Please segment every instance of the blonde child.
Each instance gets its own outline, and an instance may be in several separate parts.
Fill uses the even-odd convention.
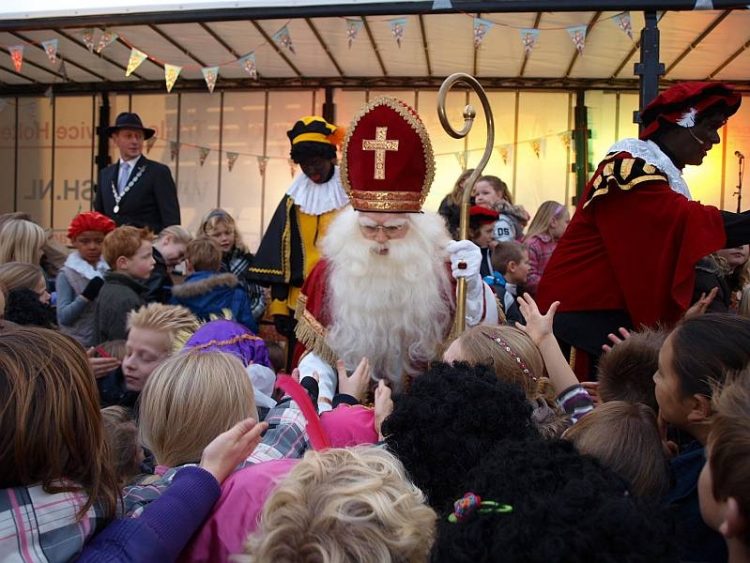
[[[476,183],[474,189],[475,204],[493,209],[499,212],[499,218],[495,224],[494,239],[499,242],[523,239],[523,229],[529,221],[529,215],[522,206],[513,205],[512,196],[505,182],[496,176],[488,175],[479,178]]]
[[[265,309],[265,299],[263,289],[249,280],[248,270],[253,261],[254,256],[245,245],[240,234],[234,219],[229,213],[222,209],[217,208],[209,212],[203,219],[198,230],[198,234],[210,237],[219,244],[222,252],[222,271],[234,274],[239,279],[251,302],[253,317],[258,321],[262,316]]]
[[[14,261],[23,262],[39,265],[42,255],[42,249],[46,242],[47,238],[43,229],[38,225],[30,221],[21,219],[11,219],[3,224],[0,230],[0,264]]]
[[[545,268],[559,240],[564,233],[570,221],[570,214],[564,205],[554,201],[547,201],[541,204],[530,225],[524,241],[529,254],[530,270],[525,288],[530,294],[534,295]]]
[[[104,283],[103,276],[110,268],[102,258],[102,247],[105,236],[117,227],[110,218],[96,212],[85,212],[77,215],[71,222],[68,229],[68,237],[75,249],[67,258],[56,279],[57,305],[57,320],[61,331],[77,340],[84,346],[89,347],[95,344],[95,302]]]
[[[145,297],[147,302],[169,303],[173,282],[170,274],[176,265],[183,261],[187,244],[193,239],[192,235],[184,228],[178,225],[171,225],[161,230],[153,244],[153,255],[155,266],[147,283],[148,291]]]

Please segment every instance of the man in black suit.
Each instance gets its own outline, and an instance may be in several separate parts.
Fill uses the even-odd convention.
[[[101,170],[94,205],[95,210],[113,219],[118,226],[129,225],[148,228],[158,234],[164,227],[180,224],[180,211],[176,188],[169,168],[162,164],[148,159],[142,154],[144,140],[150,139],[155,133],[154,129],[144,128],[140,117],[134,113],[123,112],[118,115],[114,126],[108,128],[108,132],[119,149],[120,157],[117,162]]]

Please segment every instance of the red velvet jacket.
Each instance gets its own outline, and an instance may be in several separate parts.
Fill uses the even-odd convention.
[[[699,259],[725,246],[726,238],[722,216],[717,208],[691,201],[670,189],[666,176],[654,167],[624,151],[609,156],[602,162],[586,187],[575,214],[544,271],[537,294],[540,310],[546,310],[554,301],[560,300],[560,312],[611,310],[622,310],[628,313],[634,325],[674,324],[690,305],[695,277],[694,266]]]

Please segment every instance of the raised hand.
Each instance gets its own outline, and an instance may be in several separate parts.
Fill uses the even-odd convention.
[[[382,378],[378,383],[378,385],[375,390],[374,410],[375,410],[374,424],[380,440],[384,438],[381,430],[383,421],[393,412],[394,405],[392,399],[392,392],[386,383]]]
[[[560,303],[556,301],[550,307],[546,314],[541,313],[534,299],[527,293],[517,299],[520,312],[526,320],[526,326],[516,322],[517,327],[528,335],[534,342],[538,346],[544,338],[553,334],[553,321],[555,313]]]
[[[357,399],[360,403],[365,399],[370,381],[372,372],[368,358],[363,357],[355,370],[350,377],[347,373],[346,368],[343,360],[338,360],[336,364],[338,375],[338,383],[339,393],[347,394]]]
[[[227,431],[219,435],[210,443],[206,447],[203,452],[200,463],[201,467],[212,474],[220,484],[228,477],[237,466],[250,456],[255,448],[261,442],[261,435],[269,425],[264,422],[258,423],[251,417],[238,423]]]

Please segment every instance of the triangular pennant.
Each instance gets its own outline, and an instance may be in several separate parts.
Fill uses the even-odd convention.
[[[1,112],[7,107],[8,103],[8,102],[6,98],[0,98],[0,112]]]
[[[585,43],[587,25],[580,25],[566,28],[579,54],[583,54]]]
[[[434,10],[445,9],[449,9],[453,8],[451,0],[434,0],[432,8]]]
[[[198,147],[199,151],[199,162],[200,166],[203,166],[210,152],[210,148],[204,147]]]
[[[254,53],[250,53],[238,59],[238,62],[245,72],[253,79],[257,80],[258,76],[257,70],[256,59]]]
[[[348,47],[351,49],[353,43],[356,39],[359,32],[363,26],[362,20],[358,19],[351,19],[347,18],[346,21],[347,25],[347,29],[346,33],[348,42]]]
[[[267,166],[268,158],[268,157],[263,156],[259,156],[257,157],[258,161],[259,171],[261,175],[261,176],[265,176]]]
[[[467,167],[467,163],[466,152],[457,152],[456,151],[455,156],[463,172]]]
[[[625,11],[615,16],[614,20],[620,30],[621,29],[633,41],[633,33],[631,17],[629,11]]]
[[[96,53],[99,54],[108,46],[112,43],[118,38],[118,34],[108,30],[104,30],[101,35],[98,44],[96,48]]]
[[[95,30],[92,28],[86,28],[81,30],[80,34],[83,42],[88,50],[93,52],[94,46],[94,34]]]
[[[151,152],[150,151],[153,147],[156,142],[157,138],[155,135],[145,141],[147,154]]]
[[[182,69],[182,66],[172,65],[168,63],[164,65],[164,70],[166,86],[167,92],[171,92],[172,88],[174,85]]]
[[[289,50],[291,53],[296,54],[289,31],[286,25],[279,29],[273,36],[273,40],[281,47]]]
[[[296,174],[296,164],[294,160],[290,158],[288,160],[288,164],[290,168],[290,173],[292,178],[294,178]]]
[[[572,132],[570,131],[566,131],[559,134],[559,137],[566,149],[570,149],[572,137]]]
[[[23,64],[23,60],[24,46],[22,45],[8,47],[13,64],[16,72],[21,72]]]
[[[524,51],[525,56],[530,56],[537,41],[540,31],[539,29],[529,28],[525,28],[520,30],[521,39]]]
[[[480,18],[475,17],[473,21],[473,25],[474,45],[475,49],[478,49],[485,38],[485,37],[494,24],[493,22]]]
[[[217,79],[219,71],[219,66],[213,67],[205,67],[201,69],[201,71],[210,93],[213,93],[214,89]]]
[[[226,153],[227,157],[228,168],[230,172],[231,172],[237,159],[239,155],[239,153],[233,152],[228,152]]]
[[[544,148],[544,138],[539,138],[531,141],[531,146],[534,153],[537,158],[540,158],[542,152]]]
[[[393,36],[396,41],[399,48],[401,47],[401,41],[402,41],[407,23],[407,18],[398,18],[396,19],[388,20],[389,25]]]
[[[178,142],[174,141],[170,141],[170,160],[173,161],[176,159],[179,153],[180,148],[180,144]]]
[[[126,77],[131,75],[140,65],[147,57],[146,53],[132,47],[126,71]]]
[[[507,166],[509,161],[512,157],[512,146],[505,145],[498,148],[498,152],[502,161],[503,161],[503,165]]]
[[[57,61],[58,39],[52,39],[50,40],[42,41],[41,44],[43,48],[49,59],[50,63],[55,64]]]

